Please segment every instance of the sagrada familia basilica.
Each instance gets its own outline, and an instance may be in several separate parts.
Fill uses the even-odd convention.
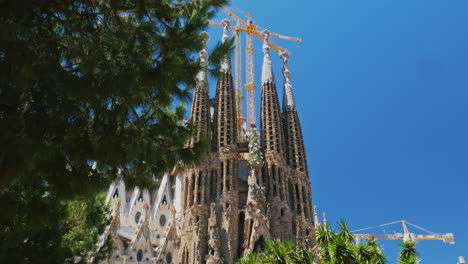
[[[261,90],[260,129],[239,127],[235,104],[235,95],[230,58],[226,57],[221,66],[221,75],[218,79],[215,98],[210,98],[207,71],[202,71],[198,75],[193,97],[190,119],[199,128],[198,135],[188,144],[193,144],[204,134],[210,138],[212,148],[205,162],[197,167],[178,169],[159,180],[159,187],[153,190],[127,189],[122,181],[115,182],[109,189],[107,200],[111,205],[113,219],[105,234],[112,237],[114,241],[113,251],[103,263],[165,263],[190,264],[195,263],[230,264],[248,253],[261,251],[265,240],[276,239],[301,243],[312,248],[315,218],[312,207],[310,182],[301,126],[294,99],[288,63],[288,53],[282,53],[284,82],[282,108],[280,104],[270,54],[270,48],[265,40],[263,47],[264,55],[262,69]],[[207,52],[205,47],[200,53],[201,63],[207,63]],[[228,25],[224,28],[223,41],[228,39]]]

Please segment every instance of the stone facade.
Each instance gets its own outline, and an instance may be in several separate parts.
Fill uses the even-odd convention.
[[[195,168],[188,168],[165,175],[158,189],[153,191],[134,189],[129,193],[122,182],[115,183],[109,188],[108,201],[113,201],[112,212],[114,218],[105,235],[111,235],[115,240],[113,253],[104,263],[190,263],[231,264],[247,253],[261,251],[264,241],[271,239],[290,240],[302,243],[312,248],[314,227],[310,183],[301,128],[293,96],[288,64],[289,56],[285,53],[281,54],[284,64],[283,71],[284,79],[283,106],[281,110],[268,44],[263,45],[264,58],[262,71],[261,130],[253,128],[238,131],[235,103],[235,93],[229,56],[223,60],[214,100],[209,98],[209,87],[206,70],[197,75],[198,84],[194,90],[190,120],[199,128],[198,135],[187,144],[195,144],[203,134],[210,138],[212,147],[205,163]],[[223,21],[224,26],[223,41],[228,39],[229,22]],[[207,52],[205,47],[200,53],[201,63],[206,65]],[[264,31],[264,38],[268,39],[269,33]],[[249,142],[238,142],[245,138]]]

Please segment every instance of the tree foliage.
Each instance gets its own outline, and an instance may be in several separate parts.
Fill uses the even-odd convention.
[[[398,257],[398,263],[401,264],[416,264],[420,262],[420,258],[419,260],[418,255],[415,245],[417,244],[414,242],[406,241],[408,242],[402,242],[399,246],[401,250]]]
[[[309,264],[313,263],[334,264],[382,264],[387,263],[386,258],[382,253],[378,245],[375,241],[368,241],[358,244],[354,243],[354,237],[347,227],[347,223],[343,220],[338,223],[339,229],[338,233],[331,229],[330,225],[321,225],[317,227],[315,235],[316,241],[316,248],[319,251],[321,259],[314,259],[314,254],[309,250],[300,245],[295,245],[291,242],[282,243],[276,240],[265,242],[265,251],[260,255],[251,254],[239,260],[238,264],[268,263],[283,264]]]
[[[198,34],[208,25],[208,21],[227,0],[90,0],[42,0],[32,1],[0,0],[0,203],[3,214],[0,218],[0,259],[10,263],[63,263],[72,256],[86,256],[106,220],[98,208],[99,202],[91,198],[116,178],[118,170],[128,186],[150,187],[154,179],[177,166],[189,166],[200,162],[209,148],[208,143],[203,140],[190,147],[185,142],[195,134],[195,126],[184,121],[186,113],[185,104],[195,83],[195,77],[202,67],[194,54],[202,48],[202,37]],[[220,61],[231,49],[232,41],[218,45],[209,58],[208,67],[211,72],[217,73]]]
[[[99,189],[108,184],[119,169],[129,185],[149,185],[153,176],[157,177],[179,165],[189,165],[200,161],[208,148],[206,142],[201,142],[192,148],[187,147],[186,142],[194,133],[194,126],[183,122],[186,113],[184,103],[189,99],[191,90],[195,83],[195,77],[201,66],[194,53],[202,49],[202,38],[199,34],[208,24],[208,20],[226,0],[199,0],[189,1],[167,0],[140,0],[136,1],[86,0],[63,1],[59,0],[43,0],[26,2],[10,0],[0,3],[0,128],[0,180],[4,183],[10,182],[20,175],[24,177],[43,177],[49,188],[59,195],[68,195]],[[229,50],[231,41],[219,46],[209,59],[209,66],[215,69],[223,55]],[[97,162],[97,167],[90,166],[91,162]]]
[[[327,264],[380,264],[387,263],[386,256],[381,253],[381,250],[375,241],[369,241],[367,240],[358,244],[354,243],[354,237],[347,227],[347,223],[343,220],[338,223],[339,228],[338,232],[333,231],[329,224],[318,226],[316,233],[316,243],[320,251],[322,259],[322,263]]]
[[[107,211],[110,206],[105,204],[105,193],[100,193],[94,196],[81,196],[69,201],[63,202],[66,210],[66,215],[61,224],[65,226],[66,232],[62,234],[61,247],[68,250],[72,257],[65,260],[69,263],[87,263],[91,256],[96,263],[105,258],[112,248],[113,240],[109,237],[101,237],[105,240],[102,247],[97,248],[96,242],[102,235],[106,227],[110,224],[111,218]]]
[[[46,264],[59,263],[84,263],[90,252],[95,252],[95,260],[105,256],[110,247],[111,240],[106,241],[107,247],[103,247],[101,251],[96,252],[96,244],[98,236],[102,233],[109,222],[103,194],[77,197],[72,200],[59,200],[54,194],[47,191],[35,182],[29,181],[0,188],[0,208],[2,208],[2,215],[0,219],[0,263],[42,263]]]
[[[237,264],[258,264],[256,263],[265,264],[310,264],[314,263],[312,253],[301,245],[296,245],[292,242],[288,242],[282,243],[277,240],[272,240],[270,241],[266,241],[264,247],[264,251],[261,255],[250,254],[243,258],[238,261]]]

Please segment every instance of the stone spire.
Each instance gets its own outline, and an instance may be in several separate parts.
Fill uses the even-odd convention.
[[[272,155],[277,155],[281,156],[284,155],[284,147],[283,130],[278,95],[274,78],[270,53],[270,49],[268,45],[269,32],[265,30],[261,33],[264,35],[264,43],[263,48],[264,56],[262,68],[262,91],[261,108],[262,136],[265,149],[266,158]]]
[[[286,155],[288,163],[291,167],[307,174],[307,164],[301,126],[294,100],[288,62],[289,62],[289,54],[286,52],[279,54],[284,64],[283,70],[284,82],[284,90],[283,111],[284,119],[286,144],[287,148]]]
[[[312,206],[310,200],[311,199],[310,182],[308,174],[308,170],[304,144],[301,126],[294,100],[289,68],[289,55],[286,51],[280,54],[280,56],[283,61],[284,91],[283,110],[284,125],[286,144],[286,159],[288,164],[297,174],[299,181],[296,182],[296,192],[297,197],[295,206],[297,211],[308,218],[312,218]]]
[[[281,237],[282,229],[285,227],[290,228],[286,222],[281,222],[281,215],[287,215],[284,209],[287,205],[282,203],[287,201],[287,173],[284,148],[284,137],[281,113],[275,79],[274,78],[272,65],[268,43],[269,31],[263,31],[264,41],[263,49],[264,55],[262,70],[262,83],[261,106],[260,114],[261,116],[261,124],[262,142],[265,158],[265,164],[263,169],[261,182],[265,185],[269,203],[272,207],[271,212],[271,233],[272,237]]]
[[[238,236],[233,234],[239,234],[238,225],[239,220],[238,213],[238,163],[237,140],[237,115],[235,105],[235,92],[231,70],[230,56],[226,55],[221,65],[221,73],[219,77],[216,91],[214,120],[215,126],[215,137],[218,156],[219,160],[217,173],[218,193],[216,200],[222,214],[220,214],[220,240],[224,244],[221,253],[225,263],[232,264],[238,252]],[[229,20],[223,20],[224,29],[222,39],[223,43],[229,39],[228,32],[230,25]]]
[[[196,136],[191,140],[190,144],[192,145],[198,141],[199,141],[202,133],[205,133],[209,139],[210,133],[210,118],[209,99],[208,90],[209,90],[206,65],[207,65],[207,55],[206,42],[208,41],[209,37],[206,32],[202,32],[201,35],[203,39],[203,49],[199,53],[201,64],[202,69],[197,75],[197,81],[195,89],[192,103],[190,119],[197,128],[198,130]]]
[[[183,213],[180,220],[187,224],[181,225],[181,251],[179,256],[183,263],[201,263],[207,252],[207,232],[208,226],[207,219],[209,199],[208,186],[208,177],[210,174],[210,169],[207,164],[210,164],[211,154],[205,162],[197,167],[185,168],[182,172],[183,177],[182,204]],[[203,49],[200,52],[200,61],[202,69],[197,76],[197,82],[193,96],[192,109],[190,120],[198,127],[198,133],[192,142],[192,144],[199,140],[201,133],[205,133],[210,139],[212,137],[210,107],[209,90],[207,68],[207,56],[206,43],[209,38],[207,32],[202,32],[201,35],[204,41]]]
[[[236,121],[235,104],[235,92],[232,79],[230,57],[228,54],[221,64],[221,75],[218,82],[216,93],[215,128],[218,150],[224,147],[237,143],[237,136],[236,129],[237,125]],[[222,23],[224,26],[222,41],[225,42],[228,38],[228,30],[230,26],[229,20],[223,20]]]

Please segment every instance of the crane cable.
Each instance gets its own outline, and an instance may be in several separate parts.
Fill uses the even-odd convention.
[[[399,221],[397,221],[389,223],[384,224],[377,226],[365,228],[352,231],[351,231],[352,233],[361,231],[375,228],[386,226],[394,224],[401,222],[401,220]]]
[[[404,222],[414,227],[431,234],[437,234],[433,232],[429,230],[428,230],[416,225],[404,220],[400,220],[398,221],[397,221],[380,225],[372,227],[365,228],[352,231],[350,232],[354,233],[357,232],[371,229],[381,227]]]

